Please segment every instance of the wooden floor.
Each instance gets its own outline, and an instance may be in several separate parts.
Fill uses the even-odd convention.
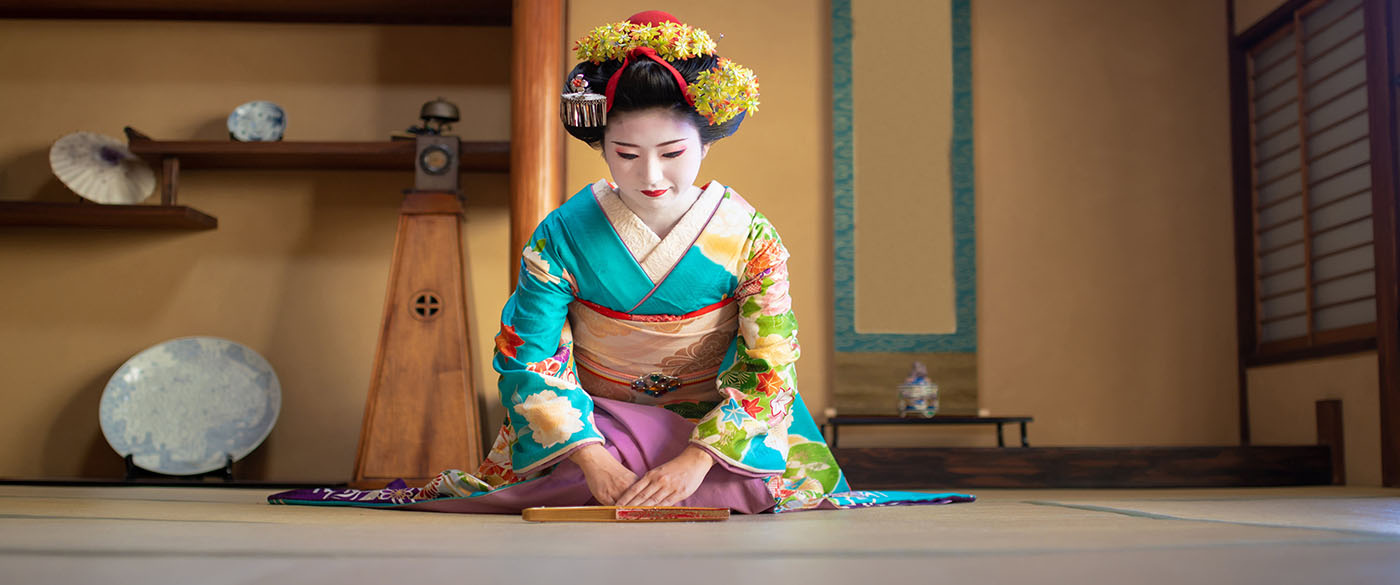
[[[558,583],[726,583],[1045,583],[1298,584],[1400,582],[1400,490],[1349,488],[1261,488],[1228,490],[978,491],[979,501],[971,504],[733,517],[729,522],[709,524],[532,524],[511,516],[483,516],[265,505],[266,491],[204,488],[62,488],[0,485],[0,583],[207,584],[244,583]]]

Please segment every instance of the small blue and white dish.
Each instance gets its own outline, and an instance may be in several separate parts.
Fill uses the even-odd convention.
[[[223,468],[229,455],[237,462],[250,453],[269,435],[279,415],[281,400],[280,383],[268,362],[256,352],[235,342],[215,337],[185,337],[164,342],[144,350],[124,363],[108,381],[99,403],[99,421],[103,435],[114,450],[123,457],[131,454],[133,463],[142,469],[168,475],[193,475],[206,473]]]
[[[281,141],[286,127],[286,115],[281,107],[271,101],[250,101],[239,106],[228,116],[227,125],[231,139],[244,142],[267,141]]]

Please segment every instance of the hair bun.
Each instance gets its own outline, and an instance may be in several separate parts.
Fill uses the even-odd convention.
[[[674,16],[666,12],[658,10],[650,10],[636,13],[628,18],[627,22],[637,25],[656,25],[662,23],[668,23],[683,24]]]

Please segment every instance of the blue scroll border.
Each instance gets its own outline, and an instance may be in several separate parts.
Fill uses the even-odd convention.
[[[833,83],[834,321],[835,350],[839,352],[947,352],[974,353],[977,349],[974,161],[972,135],[970,0],[952,0],[953,116],[953,135],[950,155],[952,187],[956,332],[951,334],[882,334],[860,333],[855,330],[853,112],[850,0],[832,0]]]

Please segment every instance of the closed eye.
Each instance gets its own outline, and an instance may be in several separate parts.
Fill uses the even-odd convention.
[[[668,158],[678,158],[686,152],[686,149],[683,149],[669,153],[665,153],[661,156]]]
[[[633,154],[617,151],[616,153],[619,158],[626,160],[632,160],[637,158],[638,156],[637,154]]]

